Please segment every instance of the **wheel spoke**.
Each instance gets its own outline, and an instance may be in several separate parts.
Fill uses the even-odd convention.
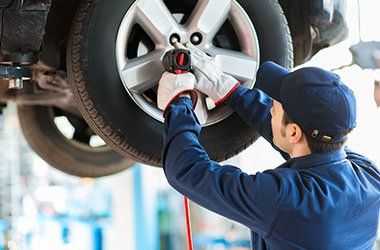
[[[200,93],[198,102],[194,110],[195,113],[201,125],[202,125],[206,124],[209,114],[209,109],[208,111],[206,100],[206,96],[202,93]]]
[[[173,32],[178,32],[179,28],[178,24],[175,20],[165,4],[164,4],[162,0],[140,0],[137,4],[136,21],[144,30],[148,34],[155,44],[166,44],[167,39]]]
[[[242,82],[251,81],[255,79],[256,70],[258,62],[255,59],[240,52],[224,49],[213,47],[205,51],[214,57],[216,61],[220,63],[224,72],[233,76],[237,79]]]
[[[227,19],[229,15],[231,7],[231,0],[199,0],[188,21],[188,29],[194,29],[201,32],[206,36],[208,41],[212,41],[216,34]]]
[[[90,143],[91,136],[90,136],[86,134],[84,134],[80,131],[75,131],[75,132],[72,139],[74,139],[75,140],[83,143],[89,145],[89,141]]]
[[[165,51],[155,51],[146,55],[136,58],[129,60],[126,64],[122,72],[122,77],[129,90],[130,90],[136,93],[141,93],[147,90],[156,86],[164,70],[161,63],[161,58]]]

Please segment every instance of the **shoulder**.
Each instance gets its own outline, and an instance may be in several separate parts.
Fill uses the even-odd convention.
[[[283,168],[279,167],[279,168],[268,170],[267,170],[263,173],[269,174],[276,177],[281,187],[282,199],[287,199],[290,193],[292,193],[295,188],[302,182],[302,175],[297,170],[289,168]]]
[[[368,158],[362,155],[351,150],[347,147],[345,147],[345,151],[347,155],[346,159],[350,162],[353,167],[355,171],[363,171],[369,173],[370,173],[376,177],[380,182],[380,171],[378,167],[375,163]]]

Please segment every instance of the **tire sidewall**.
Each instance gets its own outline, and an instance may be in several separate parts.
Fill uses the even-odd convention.
[[[124,170],[135,163],[131,160],[127,159],[106,146],[100,150],[90,150],[87,146],[72,142],[61,133],[51,117],[51,108],[42,106],[21,106],[18,106],[18,115],[22,131],[26,140],[31,148],[44,160],[53,167],[65,173],[81,177],[99,177],[114,174]]]

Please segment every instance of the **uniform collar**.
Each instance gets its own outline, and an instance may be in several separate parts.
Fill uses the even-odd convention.
[[[304,156],[300,157],[292,158],[288,160],[283,164],[278,168],[285,168],[302,169],[314,167],[316,166],[334,162],[341,161],[346,158],[346,154],[344,150],[340,150],[342,151],[336,151],[331,153],[321,154],[311,154]]]

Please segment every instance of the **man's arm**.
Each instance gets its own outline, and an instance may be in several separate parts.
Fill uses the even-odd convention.
[[[239,86],[228,98],[225,103],[229,106],[250,126],[257,130],[259,134],[265,138],[276,150],[280,152],[284,159],[289,159],[289,155],[279,149],[274,145],[273,141],[273,137],[271,123],[271,117],[270,110],[273,105],[273,101],[270,97],[260,90],[255,88],[251,89],[241,86]]]
[[[270,231],[276,215],[282,190],[279,177],[271,170],[253,175],[249,175],[242,172],[239,168],[228,165],[223,166],[209,159],[208,155],[200,144],[198,138],[200,133],[201,127],[192,109],[192,104],[190,99],[186,98],[180,98],[170,106],[167,113],[165,123],[165,139],[163,155],[163,163],[166,176],[170,184],[181,193],[196,203],[208,209],[221,215],[243,224],[264,236]]]

